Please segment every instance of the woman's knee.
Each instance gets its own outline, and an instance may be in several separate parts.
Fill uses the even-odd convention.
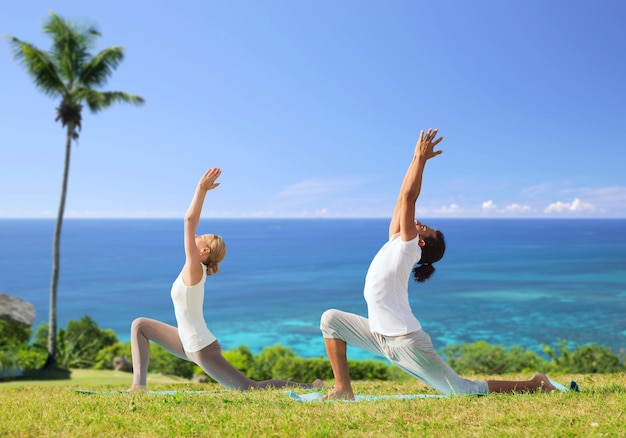
[[[144,317],[139,317],[135,319],[134,319],[131,325],[131,332],[135,333],[141,331],[144,326],[149,322],[149,319]]]
[[[223,357],[221,345],[217,339],[211,343],[198,352],[198,357],[202,358],[206,361],[210,362],[223,359],[226,360]]]
[[[164,347],[171,342],[169,341],[177,342],[178,338],[177,333],[175,328],[154,319],[143,317],[138,317],[131,323],[131,336],[140,336],[157,342]],[[173,332],[169,330],[173,328]]]

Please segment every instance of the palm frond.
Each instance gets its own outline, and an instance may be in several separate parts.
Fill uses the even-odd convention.
[[[50,55],[31,44],[14,37],[6,36],[9,38],[14,58],[22,64],[33,79],[36,85],[44,94],[52,96],[63,95],[66,90],[65,84],[59,74],[55,61]]]
[[[86,102],[90,110],[95,113],[107,108],[115,103],[129,103],[138,106],[144,104],[144,98],[129,93],[117,91],[108,91],[104,92],[86,88],[80,90],[76,92],[76,97]]]
[[[33,45],[12,37],[8,36],[15,58],[22,63],[33,78],[37,87],[48,95],[61,95],[62,101],[57,110],[57,121],[61,121],[64,126],[73,125],[80,131],[82,103],[86,102],[91,112],[97,112],[107,108],[115,103],[129,103],[135,105],[143,105],[144,99],[133,94],[117,91],[95,91],[92,86],[100,86],[105,83],[124,58],[124,47],[109,47],[92,56],[88,50],[94,46],[94,40],[101,35],[94,27],[83,27],[67,22],[52,12],[49,19],[44,26],[44,32],[53,39],[52,49],[48,52],[42,51]]]
[[[89,49],[95,45],[95,39],[101,34],[93,27],[80,27],[64,20],[51,11],[49,20],[44,24],[43,31],[53,39],[53,46],[51,50],[51,55],[57,62],[59,69],[59,74],[67,83],[67,87],[71,89],[76,82],[82,70],[82,66],[92,58]]]
[[[139,96],[124,92],[116,91],[101,92],[105,97],[105,108],[115,103],[129,103],[138,106],[142,105],[144,103],[144,99]]]
[[[101,86],[105,84],[108,79],[124,58],[124,47],[111,47],[102,50],[91,59],[85,63],[79,78],[79,82],[83,85],[88,86]]]

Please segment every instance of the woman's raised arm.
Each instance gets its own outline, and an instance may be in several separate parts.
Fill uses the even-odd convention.
[[[220,168],[211,168],[203,175],[198,183],[193,197],[191,203],[185,216],[184,225],[184,245],[186,258],[183,270],[183,279],[188,286],[196,284],[201,280],[203,267],[200,258],[200,252],[196,244],[196,232],[202,210],[205,197],[207,192],[217,187],[220,183],[215,181],[221,174]]]

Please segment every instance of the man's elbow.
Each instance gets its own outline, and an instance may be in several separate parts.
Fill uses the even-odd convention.
[[[419,190],[416,190],[412,188],[411,188],[402,192],[401,197],[402,202],[409,204],[410,203],[414,204],[417,199],[419,195]]]

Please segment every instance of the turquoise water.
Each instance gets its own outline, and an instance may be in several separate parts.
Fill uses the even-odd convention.
[[[412,309],[438,348],[450,344],[480,341],[541,351],[541,344],[554,345],[560,338],[583,344],[591,342],[608,346],[617,354],[626,344],[626,220],[515,220],[435,219],[425,222],[444,231],[448,247],[445,258],[437,264],[436,274],[424,284],[410,283]],[[367,315],[361,289],[369,262],[386,238],[388,221],[379,219],[315,220],[274,219],[221,219],[202,221],[200,231],[222,234],[229,250],[220,273],[207,279],[205,313],[208,324],[226,350],[245,343],[255,354],[265,346],[281,343],[305,358],[325,355],[319,328],[319,315],[330,307]],[[58,302],[59,327],[88,314],[103,328],[112,328],[123,342],[128,340],[129,325],[135,317],[146,316],[175,324],[169,290],[183,263],[182,220],[64,220]],[[52,239],[54,220],[0,220],[0,291],[28,300],[36,306],[36,326],[47,321]],[[370,357],[363,351],[352,349],[349,356],[356,358]]]

